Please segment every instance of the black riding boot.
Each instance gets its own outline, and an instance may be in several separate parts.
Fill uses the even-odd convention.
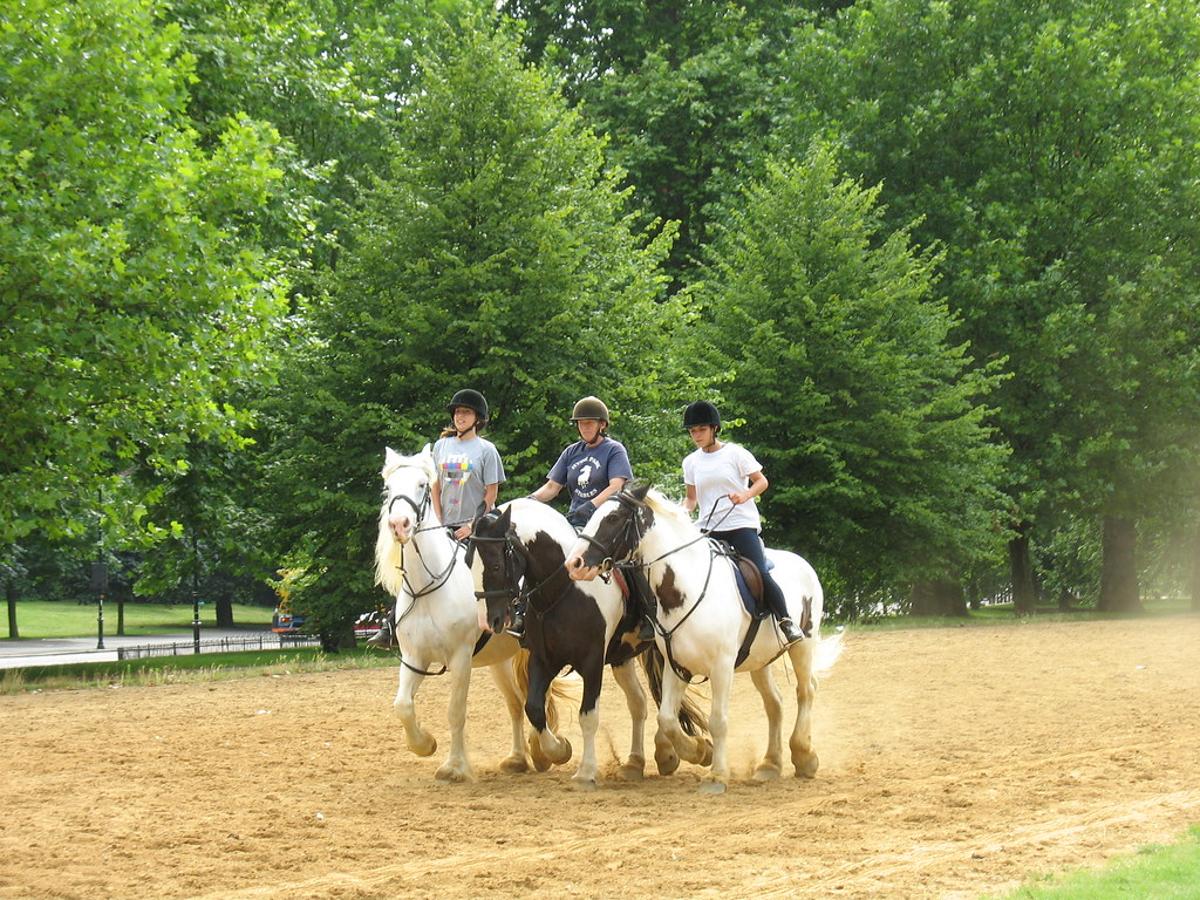
[[[783,636],[786,644],[791,644],[803,639],[804,635],[788,615],[782,592],[770,576],[763,572],[764,588],[764,596],[776,619],[779,629]]]
[[[655,623],[657,619],[657,603],[656,599],[651,591],[642,591],[641,602],[643,614],[638,633],[638,640],[647,642],[653,641],[655,637]]]
[[[387,616],[381,625],[380,630],[370,637],[365,641],[366,645],[380,649],[391,649],[395,643],[394,620],[394,608]]]
[[[520,641],[524,637],[525,625],[525,605],[523,600],[519,599],[513,601],[510,607],[510,623],[505,632],[515,637]]]
[[[784,637],[786,643],[791,644],[804,639],[802,633],[789,616],[778,619],[778,626]]]

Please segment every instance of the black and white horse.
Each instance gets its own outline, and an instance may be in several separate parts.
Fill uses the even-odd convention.
[[[559,512],[532,499],[517,499],[476,520],[471,542],[483,565],[474,565],[482,626],[499,633],[508,625],[510,603],[518,594],[525,599],[525,645],[529,650],[529,682],[526,711],[544,752],[555,764],[567,761],[571,751],[569,743],[546,727],[545,692],[553,677],[569,665],[584,682],[579,717],[584,742],[583,755],[573,779],[580,786],[595,787],[597,777],[595,738],[598,726],[598,702],[605,664],[611,665],[615,679],[624,692],[632,722],[630,753],[617,774],[624,780],[642,779],[645,765],[643,745],[646,699],[632,661],[650,645],[637,642],[637,615],[627,613],[619,587],[606,581],[572,582],[564,566],[567,553],[577,540],[575,530]],[[679,761],[672,742],[664,734],[656,738],[656,760],[660,773],[673,772]],[[703,727],[692,704],[683,706],[683,724],[695,732]],[[652,689],[657,687],[655,670],[650,671]]]
[[[759,781],[779,778],[782,768],[782,704],[769,664],[786,651],[796,676],[797,716],[790,740],[791,757],[797,776],[813,777],[819,760],[811,743],[811,716],[817,673],[831,667],[841,650],[841,635],[820,639],[823,594],[818,578],[809,564],[795,554],[768,549],[765,554],[774,564],[773,577],[783,590],[789,613],[797,623],[810,619],[812,637],[786,647],[775,627],[759,628],[744,649],[750,629],[758,625],[742,604],[732,563],[702,534],[683,508],[653,490],[641,487],[616,494],[596,511],[565,561],[572,580],[589,581],[625,560],[644,568],[659,605],[656,642],[670,664],[665,671],[658,724],[686,761],[703,765],[706,761],[680,729],[675,712],[691,675],[705,675],[711,680],[712,704],[708,725],[712,738],[712,767],[700,790],[721,793],[729,776],[726,746],[729,698],[734,671],[748,671],[763,700],[768,719],[768,748],[754,775]]]

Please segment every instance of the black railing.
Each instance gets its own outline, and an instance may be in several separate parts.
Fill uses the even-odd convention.
[[[128,646],[118,648],[118,660],[196,654],[198,645],[200,653],[213,653],[294,648],[320,645],[320,637],[313,635],[264,634],[251,637],[201,640],[197,645],[193,640]]]

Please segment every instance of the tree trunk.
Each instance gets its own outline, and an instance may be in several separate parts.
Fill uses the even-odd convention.
[[[949,580],[923,580],[913,584],[911,591],[911,614],[918,615],[967,616],[967,612],[964,592],[961,585]]]
[[[1011,575],[1014,612],[1019,615],[1028,615],[1034,613],[1036,600],[1028,535],[1029,523],[1021,523],[1017,530],[1017,537],[1009,541],[1010,571]]]
[[[223,592],[217,597],[216,604],[216,626],[222,628],[234,628],[234,618],[232,610],[232,598],[229,593]]]
[[[1197,529],[1194,536],[1192,546],[1191,593],[1191,609],[1195,612],[1200,612],[1200,529]]]
[[[16,586],[13,578],[10,577],[6,579],[5,590],[8,620],[9,636],[10,639],[16,639],[20,638],[17,620],[16,605]]]
[[[1136,544],[1136,529],[1133,521],[1116,516],[1105,515],[1103,519],[1101,583],[1098,610],[1114,612],[1141,612],[1143,608],[1140,602],[1135,558]]]
[[[118,612],[117,636],[125,636],[125,591],[123,588],[118,594],[117,600]]]

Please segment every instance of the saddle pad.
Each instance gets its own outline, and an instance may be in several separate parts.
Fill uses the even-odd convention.
[[[739,593],[743,604],[748,613],[754,617],[763,618],[769,611],[760,608],[751,593],[749,587],[738,566],[731,563],[734,573]]]

